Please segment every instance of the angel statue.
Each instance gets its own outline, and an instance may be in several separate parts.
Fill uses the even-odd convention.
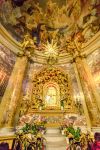
[[[30,35],[26,34],[24,37],[23,43],[21,44],[22,48],[25,53],[25,55],[26,55],[30,58],[32,56],[30,55],[34,53],[35,46],[34,41],[31,37]]]
[[[31,37],[30,35],[26,34],[24,37],[24,39],[22,45],[23,50],[27,49],[28,48],[34,48],[35,47],[34,42]]]

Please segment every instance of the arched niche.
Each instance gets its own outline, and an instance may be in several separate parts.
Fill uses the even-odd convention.
[[[48,82],[44,84],[43,89],[43,99],[45,106],[46,109],[50,108],[59,109],[60,107],[60,90],[59,85],[55,82]]]
[[[69,76],[67,72],[66,73],[62,70],[56,67],[46,67],[48,68],[44,68],[39,72],[35,75],[33,82],[33,92],[32,96],[30,109],[38,109],[39,103],[42,103],[44,109],[51,108],[59,108],[61,103],[61,100],[64,100],[64,106],[65,106],[64,108],[66,109],[73,110],[73,106],[72,93],[71,82]],[[54,89],[54,90],[56,94],[57,102],[54,106],[50,104],[51,105],[49,108],[49,104],[47,103],[46,103],[45,99],[46,93],[48,91],[48,87],[50,92],[50,89]]]

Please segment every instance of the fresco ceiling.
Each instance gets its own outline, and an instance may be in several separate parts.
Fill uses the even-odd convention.
[[[97,33],[100,29],[100,1],[98,0],[51,0],[19,0],[1,0],[0,3],[0,19],[2,24],[7,30],[17,41],[22,42],[26,34],[28,34],[34,42],[35,47],[41,54],[43,51],[43,44],[47,44],[47,40],[50,44],[52,40],[56,43],[59,48],[59,54],[68,52],[68,48],[69,50],[71,45],[73,47],[72,43],[76,37],[81,44],[86,42]]]

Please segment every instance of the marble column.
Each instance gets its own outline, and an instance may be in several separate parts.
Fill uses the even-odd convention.
[[[34,71],[34,64],[31,60],[29,63],[28,77],[28,79],[27,83],[25,96],[23,98],[22,104],[23,114],[24,116],[27,112],[28,114],[28,112],[31,108],[32,102],[32,96],[33,92],[32,94],[33,89],[33,85]]]
[[[97,104],[97,106],[100,112],[100,96],[96,88],[95,82],[90,70],[89,66],[87,65],[86,58],[83,57],[82,62],[83,65],[86,73],[87,75],[87,79],[92,92],[94,96],[94,98]]]
[[[78,56],[75,60],[77,67],[78,68],[81,79],[83,79],[83,82],[85,79],[86,83],[87,81],[88,87],[90,90],[92,92],[94,101],[97,103],[97,106],[100,112],[100,97],[98,91],[97,93],[95,82],[92,76],[89,66],[88,66],[85,58],[83,57],[84,58],[79,57]]]
[[[17,109],[20,103],[20,97],[22,90],[22,84],[25,72],[27,66],[28,58],[25,56],[21,56],[23,57],[18,57],[17,59],[11,75],[5,92],[0,105],[0,127],[13,127],[15,116]]]
[[[30,62],[30,67],[28,75],[28,83],[26,91],[26,95],[28,95],[30,101],[32,98],[32,93],[33,85],[34,71],[34,63],[32,62]]]
[[[99,97],[97,91],[96,92],[96,87],[91,73],[89,68],[85,60],[86,59],[80,56],[77,56],[75,59],[75,61],[78,72],[80,80],[83,90],[86,101],[86,103],[88,110],[90,118],[91,118],[92,126],[98,125],[98,124],[100,120],[100,116],[99,118],[100,112],[99,113],[100,108],[100,105],[97,103],[99,103],[98,98]]]
[[[73,62],[73,66],[74,68],[75,74],[77,81],[78,87],[80,92],[81,100],[84,112],[86,119],[87,126],[88,130],[91,130],[91,122],[88,110],[86,103],[86,102],[83,91],[80,80],[78,72],[77,67],[75,62]]]

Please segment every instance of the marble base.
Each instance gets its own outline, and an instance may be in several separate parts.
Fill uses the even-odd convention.
[[[14,128],[9,127],[11,128],[4,127],[6,128],[0,128],[0,136],[9,136],[14,135],[15,132]]]
[[[92,127],[92,131],[93,133],[98,132],[100,132],[100,127]]]

